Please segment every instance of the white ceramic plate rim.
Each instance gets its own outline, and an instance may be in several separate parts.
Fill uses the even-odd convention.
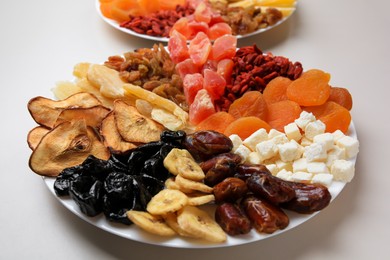
[[[114,28],[130,35],[150,40],[164,42],[168,42],[170,38],[164,37],[151,36],[149,35],[136,33],[135,31],[126,28],[120,27],[118,22],[112,19],[105,17],[102,13],[100,9],[100,4],[99,0],[95,0],[95,5],[97,12],[101,18],[102,19],[108,24]],[[278,26],[284,22],[290,17],[292,16],[295,11],[297,7],[297,3],[296,3],[294,8],[290,15],[285,17],[273,25],[272,26],[268,26],[265,28],[260,29],[248,34],[242,35],[236,35],[237,39],[241,39],[245,38],[265,32],[269,30]]]
[[[176,236],[168,238],[162,237],[145,232],[134,225],[129,226],[110,222],[106,220],[102,213],[95,217],[88,217],[81,212],[75,202],[68,197],[56,197],[53,186],[55,178],[43,177],[44,182],[55,197],[69,210],[80,218],[97,227],[108,232],[119,236],[128,239],[148,244],[157,245],[166,247],[183,248],[208,248],[227,247],[245,244],[258,241],[269,238],[273,236],[281,234],[302,224],[320,212],[308,215],[295,213],[290,211],[285,211],[291,220],[287,228],[278,231],[272,234],[260,234],[253,229],[249,234],[237,236],[228,236],[227,242],[215,244],[202,240],[192,239]],[[332,201],[339,195],[344,188],[346,183],[333,181],[332,185],[328,188],[332,196]],[[357,132],[352,121],[348,131],[348,135],[357,139]],[[211,214],[216,206],[210,205],[202,207]],[[356,164],[356,157],[351,159],[349,159]]]

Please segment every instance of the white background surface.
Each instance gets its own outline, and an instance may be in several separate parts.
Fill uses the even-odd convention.
[[[30,152],[26,142],[26,134],[35,125],[26,108],[29,99],[38,95],[52,97],[50,90],[57,81],[72,79],[72,68],[76,63],[84,61],[101,63],[110,55],[119,54],[141,47],[151,47],[153,42],[139,39],[115,30],[101,20],[96,13],[93,0],[75,0],[59,1],[41,0],[25,1],[2,1],[0,5],[0,69],[1,105],[0,224],[0,259],[187,259],[375,259],[390,259],[390,253],[388,245],[390,212],[388,199],[390,195],[390,176],[388,164],[390,154],[389,125],[390,97],[389,85],[390,69],[390,20],[389,16],[390,2],[377,0],[371,1],[301,0],[296,13],[285,24],[263,34],[240,41],[239,46],[256,44],[264,50],[288,57],[293,61],[301,61],[305,69],[320,68],[332,74],[331,84],[335,86],[347,87],[353,95],[354,103],[352,114],[361,146],[356,167],[356,176],[330,206],[306,223],[281,235],[263,241],[235,247],[215,249],[176,249],[147,245],[121,238],[100,230],[80,219],[65,209],[49,191],[40,177],[30,171],[27,164]]]

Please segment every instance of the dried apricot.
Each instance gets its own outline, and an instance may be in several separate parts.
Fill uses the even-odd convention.
[[[330,93],[330,85],[329,87],[330,74],[317,69],[312,69],[303,73],[300,78],[296,79],[289,85],[286,92],[288,99],[297,103],[302,106],[314,106],[321,105],[325,103],[329,97]]]
[[[233,116],[226,112],[222,111],[213,114],[208,117],[204,120],[199,123],[196,127],[196,131],[205,130],[214,130],[218,132],[223,133],[228,125],[234,121],[235,119]]]
[[[284,100],[282,101],[277,102],[270,104],[268,104],[268,112],[267,121],[270,126],[275,129],[279,131],[284,132],[284,126],[292,122],[299,117],[302,110],[298,103],[295,102],[290,100]]]
[[[329,101],[324,104],[319,106],[305,107],[304,110],[313,113],[317,119],[321,120],[326,126],[326,132],[333,132],[340,129],[343,133],[347,133],[351,120],[351,115],[349,111],[344,107],[332,101]]]
[[[291,84],[292,80],[286,77],[278,76],[269,82],[263,92],[263,94],[264,98],[267,103],[274,103],[280,101],[289,99],[288,98],[286,92],[287,91],[287,87]]]
[[[345,88],[337,87],[331,87],[330,91],[330,95],[328,99],[328,101],[333,101],[344,107],[348,110],[351,110],[352,108],[353,103],[352,96],[349,91]]]
[[[227,137],[233,134],[237,134],[243,140],[250,136],[250,135],[256,131],[261,128],[265,128],[268,132],[271,128],[268,123],[261,119],[257,117],[253,116],[249,116],[247,117],[242,117],[237,119],[228,125],[225,130],[224,133]]]
[[[254,116],[266,121],[267,111],[267,105],[265,101],[262,93],[258,91],[248,91],[241,97],[235,100],[230,106],[228,112],[230,114],[237,119],[241,117]]]

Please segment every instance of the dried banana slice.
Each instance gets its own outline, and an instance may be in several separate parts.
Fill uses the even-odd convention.
[[[212,194],[200,194],[197,193],[193,194],[187,194],[188,198],[188,205],[193,206],[198,206],[206,204],[214,201],[215,200],[215,196]]]
[[[178,175],[175,177],[175,181],[179,186],[181,188],[189,189],[206,193],[211,193],[213,192],[213,188],[208,186],[205,184],[201,182],[192,181],[185,178],[180,175]]]
[[[162,190],[153,197],[149,202],[146,209],[148,212],[154,215],[162,215],[176,211],[187,205],[188,201],[188,199],[186,195],[182,192],[178,190],[167,189],[163,189],[165,190]]]
[[[205,175],[203,171],[200,166],[196,163],[194,159],[191,155],[187,150],[175,148],[170,151],[166,157],[163,162],[166,169],[174,175],[180,175],[187,179],[195,181],[200,181],[204,179]]]
[[[193,193],[194,191],[190,189],[185,189],[181,187],[175,182],[175,178],[171,177],[172,178],[168,178],[165,182],[165,187],[168,189],[178,190],[182,191],[182,192],[187,194],[188,193]]]
[[[164,215],[163,217],[167,225],[171,228],[177,233],[181,236],[187,237],[198,238],[199,238],[189,233],[185,230],[180,227],[177,221],[177,214],[176,212],[174,213],[169,213]]]
[[[127,212],[127,217],[135,224],[142,229],[150,233],[155,234],[162,236],[172,236],[176,234],[176,232],[166,224],[164,219],[160,216],[155,216],[147,212],[131,210]]]
[[[227,237],[226,233],[222,229],[214,219],[209,216],[206,212],[196,207],[192,206],[187,206],[180,210],[177,217],[177,221],[181,229],[182,229],[196,237],[202,238],[208,241],[213,242],[220,243],[226,241]]]

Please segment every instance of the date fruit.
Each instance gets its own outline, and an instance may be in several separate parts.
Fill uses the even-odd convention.
[[[224,153],[230,152],[233,147],[232,141],[226,136],[218,132],[210,130],[205,131],[199,131],[194,133],[190,135],[187,135],[183,142],[183,145],[191,154],[197,161],[204,161],[209,159],[219,154]]]
[[[245,180],[249,190],[255,194],[256,196],[264,198],[275,205],[279,205],[281,203],[287,202],[291,200],[295,197],[295,193],[294,189],[283,180],[274,176],[270,174],[260,173],[256,173]]]
[[[331,195],[329,191],[325,186],[318,184],[308,184],[292,182],[287,182],[290,187],[295,191],[295,195],[293,199],[285,203],[281,204],[282,207],[302,214],[310,214],[317,211],[324,209],[330,203],[331,199]]]
[[[216,221],[226,233],[233,236],[242,234],[246,234],[250,232],[252,226],[250,221],[240,208],[236,204],[230,203],[224,203],[217,206],[215,213],[215,219]]]
[[[259,164],[241,164],[237,166],[236,171],[235,177],[245,180],[254,174],[258,173],[262,173],[272,175],[265,165]]]
[[[229,153],[225,153],[219,154],[212,158],[206,161],[199,163],[200,166],[204,172],[207,172],[217,164],[220,163],[225,162],[229,162],[232,164],[238,165],[241,161],[242,160],[241,156],[230,152]]]
[[[246,185],[245,181],[242,180],[238,178],[230,177],[223,180],[223,181],[218,184],[214,186],[213,191],[215,197],[215,201],[216,203],[227,202],[234,202],[243,197],[248,191],[247,185]]]
[[[287,227],[289,223],[289,219],[282,209],[270,203],[265,200],[258,198],[254,196],[248,196],[241,201],[241,205],[244,211],[250,220],[253,226],[258,232],[263,233],[271,234],[280,229],[283,229]]]

